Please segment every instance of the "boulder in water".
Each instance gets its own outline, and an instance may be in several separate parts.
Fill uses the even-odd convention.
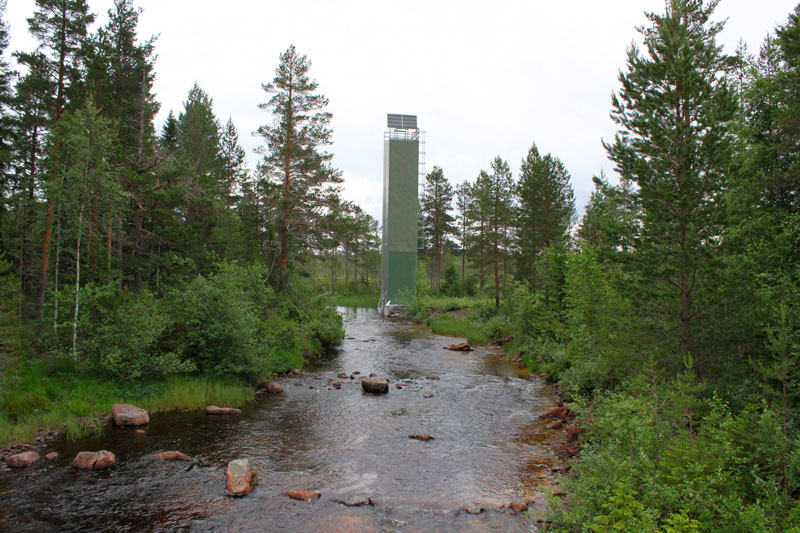
[[[23,468],[28,467],[37,462],[41,459],[38,453],[29,450],[5,457],[5,461],[8,466],[15,468]]]
[[[250,465],[248,459],[237,459],[229,462],[225,471],[226,481],[226,489],[228,494],[232,496],[245,496],[249,494],[255,485],[255,474]]]
[[[97,452],[92,452],[86,451],[78,453],[72,462],[72,466],[78,469],[89,470],[98,470],[110,468],[116,464],[116,456],[111,452],[106,450],[102,450]]]
[[[364,378],[361,382],[364,392],[378,394],[383,394],[388,392],[389,388],[389,381],[385,379],[373,378]]]
[[[119,426],[137,426],[144,425],[149,423],[149,416],[146,410],[129,404],[114,404],[111,409],[111,413],[114,423]]]

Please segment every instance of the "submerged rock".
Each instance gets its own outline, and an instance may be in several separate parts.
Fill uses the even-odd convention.
[[[329,381],[329,385],[337,389],[340,389],[342,384],[341,383],[340,381],[334,379],[330,379]]]
[[[59,456],[58,452],[53,451],[46,454],[45,454],[44,458],[49,461],[51,461],[57,459]]]
[[[291,490],[284,494],[291,498],[299,501],[312,502],[320,498],[322,493],[316,491],[304,490]]]
[[[235,408],[212,406],[207,406],[206,413],[210,415],[231,415],[240,414],[242,410]]]
[[[348,379],[348,374],[344,372],[341,372],[337,374],[337,378],[342,379]]]
[[[8,466],[15,468],[23,468],[28,467],[37,462],[42,458],[34,451],[26,451],[5,457],[5,461]]]
[[[249,494],[255,485],[255,474],[250,465],[248,459],[237,459],[229,462],[225,471],[226,481],[226,490],[229,495],[234,496],[245,496]]]
[[[357,507],[369,505],[369,506],[373,506],[374,504],[370,498],[365,496],[358,496],[345,499],[331,499],[332,502],[341,504],[342,505],[350,507]]]
[[[424,434],[420,434],[416,435],[409,435],[408,438],[410,439],[422,441],[428,442],[426,441],[434,440],[434,437],[430,435]]]
[[[383,394],[388,392],[389,388],[389,381],[385,379],[373,378],[366,378],[361,381],[362,387],[365,392],[377,394]]]
[[[92,452],[86,451],[78,453],[72,462],[72,466],[78,469],[87,470],[97,470],[106,469],[112,467],[116,464],[116,457],[112,452],[105,450],[101,450],[97,452]]]
[[[119,426],[137,426],[144,425],[149,423],[149,416],[146,410],[129,404],[114,404],[111,409],[111,413],[114,423]]]
[[[156,456],[157,460],[164,461],[175,461],[175,460],[191,462],[192,460],[190,457],[183,453],[178,451],[167,451],[160,453]]]
[[[481,514],[486,510],[482,507],[478,506],[467,506],[463,508],[462,509],[462,510],[469,514]]]

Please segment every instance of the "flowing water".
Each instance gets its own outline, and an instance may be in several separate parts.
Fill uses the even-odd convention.
[[[444,345],[462,340],[431,334],[428,329],[384,320],[372,309],[342,309],[348,338],[333,359],[313,364],[302,377],[280,379],[284,394],[261,396],[239,416],[207,416],[202,410],[154,415],[143,436],[134,429],[109,427],[102,436],[51,445],[61,456],[53,462],[42,461],[27,470],[0,473],[0,531],[351,531],[535,531],[535,519],[497,507],[513,501],[536,500],[529,512],[534,516],[544,500],[541,490],[550,481],[549,469],[558,461],[544,441],[559,438],[536,415],[554,404],[553,391],[488,348],[466,353],[443,350]],[[248,458],[258,474],[258,486],[245,498],[225,496],[225,465],[235,458]],[[78,451],[104,449],[116,453],[117,467],[99,472],[74,470],[69,464]],[[357,378],[373,372],[390,380],[390,393],[380,396],[364,394]],[[290,489],[320,490],[322,498],[310,503],[291,500],[283,494]],[[193,463],[157,461],[156,453],[177,449],[193,457]],[[340,391],[326,386],[339,372],[361,372],[354,380],[344,378]],[[351,508],[333,500],[367,500],[375,504]],[[425,442],[409,439],[411,434],[429,434],[435,439]],[[468,514],[464,507],[484,507],[482,514]]]

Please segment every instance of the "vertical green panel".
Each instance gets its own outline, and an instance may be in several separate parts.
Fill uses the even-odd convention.
[[[414,279],[415,275],[418,233],[418,187],[419,145],[418,141],[399,140],[390,140],[385,143],[384,154],[384,183],[382,273],[382,299],[397,304],[407,304],[414,295]]]

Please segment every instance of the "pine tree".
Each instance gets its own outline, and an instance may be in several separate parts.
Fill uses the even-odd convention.
[[[272,82],[262,85],[265,92],[272,95],[268,102],[260,104],[259,108],[271,113],[273,122],[260,127],[256,132],[267,142],[260,168],[266,179],[279,186],[276,202],[280,244],[278,254],[280,288],[287,286],[290,255],[301,248],[310,246],[315,233],[321,230],[326,211],[338,204],[340,189],[337,185],[342,181],[340,174],[330,166],[331,154],[321,149],[331,143],[332,132],[329,125],[332,115],[324,110],[328,103],[327,97],[316,93],[319,84],[308,76],[311,64],[305,55],[299,55],[293,44],[282,54]]]
[[[736,110],[736,101],[722,72],[729,63],[714,39],[724,25],[709,21],[718,0],[668,0],[665,14],[646,14],[652,26],[639,29],[644,38],[645,55],[634,44],[628,49],[627,71],[618,75],[623,88],[612,98],[612,118],[620,128],[613,142],[604,145],[621,176],[637,185],[643,213],[642,241],[637,253],[645,276],[646,289],[655,309],[662,310],[664,322],[675,324],[677,343],[685,358],[693,350],[693,325],[705,309],[703,297],[713,284],[711,257],[721,232],[722,219],[719,201],[731,155],[731,121]]]
[[[57,124],[69,104],[76,104],[82,96],[81,91],[85,58],[84,53],[88,32],[88,26],[95,20],[85,0],[36,0],[37,10],[32,17],[28,19],[29,31],[40,43],[36,53],[16,55],[20,63],[47,75],[51,84],[53,108],[49,110],[52,122]],[[55,203],[52,198],[48,198],[41,258],[41,273],[36,315],[42,314],[47,287],[50,262],[50,249],[52,241],[55,212]]]
[[[433,170],[426,175],[423,193],[420,203],[423,229],[425,237],[431,242],[433,259],[431,275],[433,290],[438,294],[440,289],[442,251],[449,241],[449,237],[457,232],[453,225],[454,219],[450,212],[452,209],[453,187],[444,176],[442,169],[435,165]]]
[[[519,204],[517,222],[518,262],[517,275],[529,282],[534,291],[538,285],[536,266],[545,249],[558,241],[566,239],[575,214],[574,194],[570,182],[570,176],[560,159],[549,154],[542,156],[534,143],[521,165],[519,180],[514,190]]]
[[[456,187],[455,193],[457,214],[457,227],[461,258],[461,281],[463,286],[466,279],[466,261],[470,231],[472,222],[469,217],[469,209],[471,198],[470,185],[468,181],[465,181]]]

